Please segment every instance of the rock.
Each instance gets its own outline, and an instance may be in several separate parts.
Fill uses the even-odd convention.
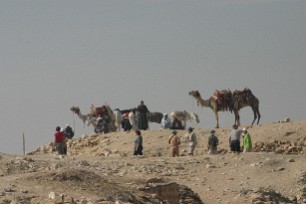
[[[284,167],[280,167],[276,169],[278,170],[276,171],[282,171],[286,169]]]
[[[294,162],[295,160],[292,158],[290,158],[286,161],[290,162]]]
[[[164,182],[162,178],[158,177],[152,177],[154,178],[150,178],[146,180],[146,182],[147,184],[152,183],[163,183]]]

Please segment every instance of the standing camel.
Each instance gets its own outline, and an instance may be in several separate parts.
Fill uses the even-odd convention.
[[[234,91],[232,94],[231,90],[219,92],[221,91],[216,91],[213,96],[212,96],[207,100],[203,99],[200,94],[197,90],[188,92],[190,93],[188,94],[192,96],[196,99],[198,105],[200,105],[204,107],[208,107],[212,109],[215,115],[216,123],[216,128],[219,128],[219,124],[218,113],[220,111],[233,111],[235,116],[235,123],[233,124],[240,125],[240,121],[239,110],[245,107],[250,106],[252,109],[254,116],[254,118],[252,124],[252,126],[257,118],[257,124],[259,124],[259,121],[261,116],[259,110],[259,101],[252,93],[250,89],[245,88],[243,91]]]
[[[106,104],[100,107],[96,107],[92,104],[90,108],[90,113],[88,114],[97,119],[97,116],[98,118],[99,114],[103,114],[104,111],[106,111],[110,119],[109,127],[109,131],[111,132],[115,132],[117,129],[115,122],[116,124],[116,116],[112,110],[109,105]]]
[[[160,124],[163,117],[163,114],[159,112],[149,112],[148,115],[148,122],[154,122]]]

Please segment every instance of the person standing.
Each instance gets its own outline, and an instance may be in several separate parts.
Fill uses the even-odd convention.
[[[215,130],[211,130],[210,132],[210,136],[208,138],[208,144],[207,146],[208,150],[208,154],[216,154],[217,152],[217,148],[219,141],[216,135],[215,134]]]
[[[135,132],[136,134],[136,138],[134,142],[134,151],[133,155],[143,155],[143,140],[140,130],[136,130]]]
[[[252,143],[250,134],[248,132],[246,127],[245,126],[242,130],[243,144],[243,153],[247,152],[251,152],[252,150]]]
[[[173,130],[171,135],[169,136],[168,141],[168,142],[171,146],[171,156],[173,157],[177,156],[178,158],[179,154],[179,150],[180,140],[178,136],[177,135],[177,131]]]
[[[60,127],[58,125],[56,128],[56,132],[54,134],[54,144],[58,153],[58,154],[63,155],[65,154],[65,141],[64,132],[62,132]]]
[[[235,126],[234,124],[230,133],[229,139],[229,143],[231,151],[235,153],[240,153],[240,142],[241,130],[239,130],[237,125],[235,123]]]
[[[63,144],[64,148],[63,151],[63,155],[67,155],[67,151],[68,147],[67,149],[67,143],[68,139],[65,134],[65,128],[61,128],[60,131],[60,132],[64,134],[64,139]]]
[[[121,125],[124,131],[129,132],[132,128],[132,126],[129,120],[128,115],[130,113],[126,113],[121,116],[123,117],[122,120]]]
[[[147,107],[144,103],[144,101],[141,101],[139,106],[137,108],[137,125],[138,129],[143,130],[147,130],[148,128],[148,115],[149,111]]]
[[[194,128],[190,127],[188,129],[188,155],[192,155],[190,156],[194,155],[194,151],[197,144],[197,140],[196,135],[193,131],[193,129]]]

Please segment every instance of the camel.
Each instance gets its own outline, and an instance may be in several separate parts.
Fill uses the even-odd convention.
[[[160,124],[163,117],[163,114],[159,112],[149,112],[148,117],[148,122],[154,122]]]
[[[234,91],[233,94],[230,90],[221,92],[220,91],[216,91],[214,95],[209,98],[208,100],[203,99],[200,94],[197,90],[188,92],[190,93],[188,94],[192,96],[196,99],[198,107],[200,105],[203,107],[208,107],[212,109],[215,115],[216,123],[216,128],[219,128],[219,121],[218,112],[221,111],[229,111],[234,112],[235,117],[235,121],[234,124],[239,126],[240,124],[240,119],[239,110],[245,107],[250,106],[252,109],[254,116],[254,118],[252,124],[252,126],[257,118],[257,124],[259,124],[259,121],[261,116],[259,110],[259,101],[252,93],[250,89],[246,88],[242,91]],[[226,97],[223,96],[225,95]]]
[[[199,123],[200,122],[199,119],[198,115],[195,113],[184,111],[175,111],[170,113],[170,118],[173,123],[174,119],[176,119],[182,122],[183,124],[184,130],[186,127],[186,121],[189,120],[193,120],[197,122],[195,123]]]
[[[73,106],[70,110],[77,114],[84,124],[87,122],[87,126],[92,125],[93,125],[94,128],[96,128],[98,115],[100,112],[98,111],[101,111],[101,107],[97,107],[97,108],[92,105],[91,107],[91,111],[86,115],[82,114],[79,107],[75,107]],[[110,117],[109,131],[112,132],[116,131],[117,129],[115,123],[116,120],[114,112],[111,109],[108,105],[103,106],[105,107],[107,112]]]
[[[104,111],[105,108],[110,118],[109,129],[110,132],[113,132],[117,130],[117,127],[115,123],[116,119],[116,117],[114,113],[110,107],[108,104],[107,106],[107,104],[100,107],[96,107],[92,104],[90,109],[90,113],[88,115],[89,119],[90,117],[91,124],[93,124],[92,121],[97,119],[98,115]],[[120,127],[121,123],[120,125],[119,123],[119,129]]]

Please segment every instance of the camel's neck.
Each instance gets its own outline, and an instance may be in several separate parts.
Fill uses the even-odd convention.
[[[212,108],[210,99],[206,100],[200,97],[197,97],[196,99],[198,104],[199,104],[204,107],[208,107]]]
[[[83,122],[84,124],[86,120],[86,116],[84,115],[79,111],[80,112],[76,113],[78,116]]]
[[[76,113],[80,119],[83,119],[84,117],[82,113],[81,112],[77,112],[79,113]]]

